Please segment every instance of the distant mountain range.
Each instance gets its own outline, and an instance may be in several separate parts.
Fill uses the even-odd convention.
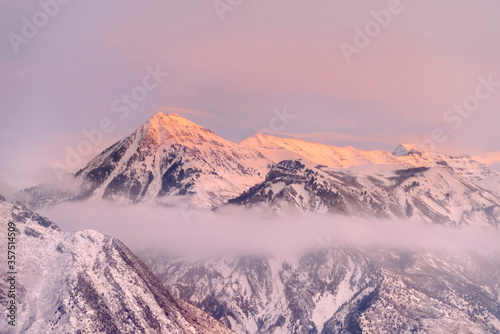
[[[341,148],[333,146],[259,134],[237,144],[223,139],[209,130],[178,115],[158,113],[133,133],[102,152],[74,175],[79,187],[70,193],[42,185],[23,190],[18,196],[34,209],[62,201],[95,198],[122,200],[149,205],[166,205],[182,196],[193,207],[212,208],[229,203],[243,205],[266,207],[276,210],[290,209],[360,216],[373,215],[380,217],[414,218],[446,224],[498,225],[500,221],[500,192],[499,173],[468,156],[455,156],[434,152],[426,152],[413,145],[399,145],[393,153],[385,151],[364,151],[349,147]]]

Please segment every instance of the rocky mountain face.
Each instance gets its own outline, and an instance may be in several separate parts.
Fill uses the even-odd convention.
[[[158,277],[178,296],[186,299],[218,318],[238,333],[318,333],[322,329],[324,322],[331,318],[338,307],[347,302],[356,294],[364,294],[370,290],[370,286],[378,280],[379,271],[370,264],[364,256],[346,247],[317,255],[289,261],[263,257],[257,258],[248,257],[228,259],[209,259],[193,260],[177,259],[166,261],[164,257],[155,258],[145,255],[145,260],[159,276]]]
[[[497,255],[483,256],[476,254],[420,253],[403,250],[357,249],[340,246],[322,248],[303,256],[284,259],[269,257],[249,257],[209,259],[173,259],[145,251],[141,256],[145,261],[176,296],[186,299],[223,322],[238,333],[427,333],[500,333],[500,263]]]
[[[254,186],[236,198],[229,200],[228,204],[233,204],[261,208],[265,210],[272,209],[279,212],[295,211],[336,214],[351,216],[406,219],[410,218],[447,225],[471,225],[498,226],[500,222],[500,199],[477,185],[459,176],[449,169],[440,167],[401,168],[393,165],[368,165],[345,168],[331,168],[324,166],[315,166],[295,160],[286,160],[275,165],[267,175],[265,181]]]
[[[225,140],[210,131],[175,114],[158,113],[131,135],[107,149],[76,174],[77,179],[82,181],[82,197],[117,199],[124,198],[137,202],[164,198],[171,195],[194,195],[197,206],[209,207],[221,203],[226,199],[236,195],[262,178],[260,172],[270,163],[256,151],[239,147],[238,145]]]
[[[37,210],[43,208],[77,198],[80,196],[78,189],[69,189],[66,187],[62,189],[52,185],[46,184],[41,184],[39,185],[24,189],[16,194],[15,200],[25,203],[27,207],[33,210]]]
[[[341,169],[359,166],[391,165],[401,169],[439,167],[467,180],[478,184],[493,192],[500,191],[500,183],[491,181],[500,174],[467,156],[454,156],[433,152],[426,152],[414,146],[400,145],[394,153],[380,150],[366,151],[348,147],[341,148],[329,145],[307,142],[299,139],[281,138],[259,134],[237,144],[221,138],[208,129],[187,120],[179,115],[158,113],[132,134],[111,146],[96,157],[75,175],[77,187],[72,193],[49,186],[32,187],[21,192],[20,198],[33,208],[37,208],[67,200],[94,198],[140,202],[150,205],[170,205],[180,198],[193,207],[214,208],[239,195],[263,181],[273,165],[286,160],[299,160],[309,164]]]
[[[16,222],[16,269],[17,273],[16,288],[17,314],[15,328],[2,323],[2,333],[140,333],[233,333],[220,323],[190,304],[171,295],[146,266],[119,241],[94,231],[85,231],[73,233],[64,233],[50,221],[28,210],[23,204],[0,201],[0,226],[3,231],[7,231],[8,222]],[[0,283],[0,304],[6,305],[9,286],[4,278]],[[1,239],[1,247],[7,255],[6,237]],[[3,319],[6,319],[6,308],[3,309]]]

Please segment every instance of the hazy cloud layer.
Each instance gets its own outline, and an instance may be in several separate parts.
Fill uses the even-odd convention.
[[[100,202],[86,203],[62,204],[42,212],[66,231],[93,229],[120,239],[133,249],[141,249],[151,247],[182,255],[196,256],[249,254],[256,255],[291,255],[341,244],[346,244],[361,247],[394,247],[418,250],[425,249],[455,251],[500,251],[500,234],[497,229],[471,228],[455,228],[405,221],[395,221],[306,214],[287,217],[263,217],[245,209],[237,208],[228,208],[218,212],[204,211],[186,211],[173,208],[157,208],[138,206],[122,206]]]

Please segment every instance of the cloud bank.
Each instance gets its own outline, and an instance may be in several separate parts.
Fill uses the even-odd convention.
[[[174,208],[135,206],[128,206],[99,202],[87,202],[83,203],[64,203],[41,212],[66,231],[93,229],[121,240],[135,251],[147,248],[157,248],[167,252],[183,256],[256,255],[288,256],[338,245],[350,245],[356,247],[404,248],[414,250],[424,250],[500,252],[500,232],[494,228],[489,229],[468,227],[454,228],[425,223],[400,220],[384,220],[308,214],[296,214],[292,216],[278,217],[271,215],[265,217],[249,210],[240,208],[226,208],[217,212],[207,211],[190,211]]]

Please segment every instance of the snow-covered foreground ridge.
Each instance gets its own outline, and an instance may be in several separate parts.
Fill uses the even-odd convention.
[[[120,241],[91,230],[72,233],[63,232],[53,223],[26,208],[23,204],[0,201],[0,221],[1,235],[6,236],[8,222],[14,222],[16,226],[16,294],[17,310],[15,327],[7,325],[6,306],[8,285],[5,279],[0,280],[0,303],[2,307],[2,316],[1,333],[79,333],[83,334],[106,333],[183,333],[233,333],[220,323],[188,303],[172,296],[143,263],[128,250]],[[2,237],[0,245],[5,255],[7,252],[6,237]]]

